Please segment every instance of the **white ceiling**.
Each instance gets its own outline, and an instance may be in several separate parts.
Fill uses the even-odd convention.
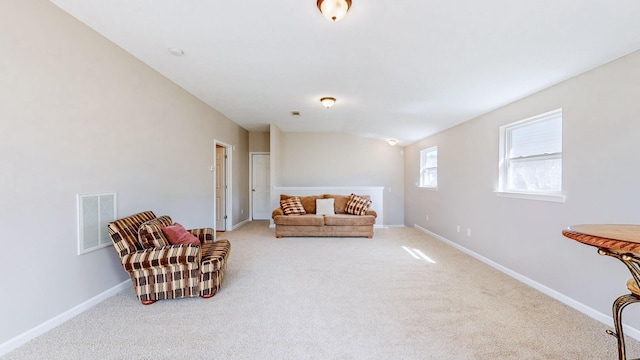
[[[315,0],[244,1],[200,0],[50,0],[63,9],[249,131],[268,131],[268,124],[275,124],[283,131],[318,131],[341,132],[382,140],[394,138],[406,145],[509,103],[605,63],[640,49],[640,1],[636,0],[404,0],[400,1],[354,0],[350,12],[339,22],[331,23],[318,12]],[[318,100],[324,96],[337,97],[334,108],[324,109]],[[182,48],[185,56],[178,57],[168,54],[171,47]],[[301,111],[300,117],[291,116],[291,110]]]

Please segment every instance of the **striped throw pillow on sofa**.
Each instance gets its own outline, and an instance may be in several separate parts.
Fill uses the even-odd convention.
[[[301,202],[299,197],[292,197],[287,199],[280,201],[280,205],[285,215],[300,215],[307,214]]]
[[[348,202],[345,209],[345,213],[349,214],[358,215],[365,215],[366,211],[371,204],[371,200],[358,196],[352,193]]]

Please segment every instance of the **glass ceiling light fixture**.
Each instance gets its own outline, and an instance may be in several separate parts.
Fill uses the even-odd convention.
[[[336,101],[336,99],[332,97],[324,97],[320,99],[321,104],[327,108],[331,108],[334,104]]]
[[[389,139],[388,142],[389,145],[394,146],[397,144],[397,140],[393,139]]]
[[[351,0],[317,0],[317,6],[318,8],[325,18],[333,22],[336,22],[344,17],[351,6]]]

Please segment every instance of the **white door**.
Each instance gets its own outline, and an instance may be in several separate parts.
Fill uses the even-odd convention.
[[[272,209],[270,209],[270,154],[252,154],[252,220],[267,220],[270,218]]]
[[[226,148],[220,146],[216,146],[216,158],[215,181],[215,189],[216,223],[216,231],[226,231],[226,176],[225,172],[226,168]]]

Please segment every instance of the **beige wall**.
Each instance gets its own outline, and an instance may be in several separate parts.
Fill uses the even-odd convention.
[[[273,189],[275,187],[282,186],[282,152],[281,147],[282,131],[276,125],[272,124],[270,126],[270,178],[271,192],[270,197],[272,206],[274,209],[279,206],[279,200]]]
[[[270,132],[249,132],[249,152],[270,152]]]
[[[114,192],[118,193],[118,215],[122,217],[149,208],[159,215],[168,214],[188,227],[213,226],[213,174],[209,171],[214,159],[214,139],[236,146],[233,168],[234,224],[243,219],[236,214],[242,207],[248,213],[248,133],[243,129],[97,34],[47,1],[31,0],[5,0],[0,3],[0,46],[6,50],[0,58],[0,168],[0,183],[2,248],[0,263],[5,276],[0,304],[0,344],[64,312],[128,279],[114,250],[110,247],[80,256],[76,255],[76,193]]]
[[[416,224],[433,232],[586,306],[610,317],[610,306],[616,297],[626,292],[625,282],[629,275],[624,266],[615,259],[598,256],[595,249],[565,238],[561,234],[562,229],[572,224],[589,223],[638,223],[640,191],[639,180],[640,143],[637,139],[640,132],[640,51],[618,60],[407,147],[405,157],[405,224],[409,226]],[[557,203],[497,197],[493,192],[497,187],[499,126],[561,107],[563,111],[563,187],[567,202]],[[417,189],[419,150],[435,145],[439,146],[438,191]],[[465,228],[472,228],[472,237],[466,237]],[[461,225],[463,232],[456,233],[456,225]],[[640,324],[637,318],[632,323],[637,329]]]
[[[2,287],[14,293],[0,297],[0,318],[5,326],[0,327],[0,344],[128,279],[111,247],[80,256],[76,255],[76,193],[118,192],[118,216],[124,216],[146,209],[171,216],[188,227],[213,226],[213,176],[209,169],[214,160],[214,140],[233,145],[233,225],[243,222],[248,217],[249,188],[248,149],[268,147],[271,154],[271,186],[385,186],[385,225],[417,224],[607,315],[613,298],[625,292],[626,271],[617,261],[597,256],[595,250],[562,237],[559,231],[569,224],[599,222],[637,223],[640,172],[635,168],[640,156],[639,130],[640,54],[636,53],[408,147],[391,147],[383,142],[334,133],[285,133],[272,125],[267,145],[262,134],[258,146],[250,134],[45,0],[5,0],[0,3],[0,46],[5,50],[0,58],[0,162],[2,250],[0,260],[3,272],[16,275],[5,279]],[[493,193],[497,182],[498,126],[560,107],[564,108],[564,186],[567,199],[565,204],[498,198]],[[418,150],[439,145],[439,191],[416,189]],[[455,225],[472,228],[472,238],[455,232]]]
[[[282,132],[280,145],[282,181],[278,186],[384,186],[384,218],[382,224],[387,225],[402,225],[404,218],[403,148],[390,146],[384,141],[363,138],[341,133],[312,133]]]

